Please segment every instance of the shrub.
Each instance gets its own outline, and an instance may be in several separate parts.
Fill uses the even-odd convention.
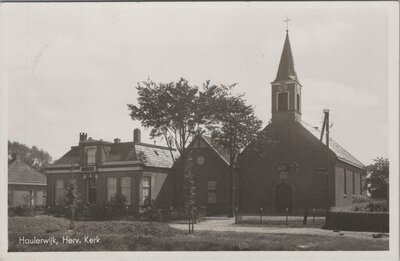
[[[27,205],[21,205],[14,208],[9,208],[9,215],[12,216],[34,216],[35,212],[35,210],[33,206]]]
[[[333,211],[329,211],[326,218],[326,222],[323,228],[341,230],[362,231],[387,232],[389,231],[389,213],[385,212],[351,212],[347,211],[345,212]]]
[[[65,217],[67,216],[69,211],[68,210],[65,206],[59,205],[60,206],[56,205],[58,206],[48,206],[45,212],[46,212],[47,215],[51,215],[57,217]]]
[[[332,211],[341,212],[387,212],[389,211],[388,204],[387,200],[383,199],[376,199],[365,197],[355,197],[351,205],[344,207],[332,207],[331,209]]]
[[[157,221],[159,221],[161,218],[159,206],[155,200],[146,199],[142,207],[142,213],[141,217],[146,220]]]

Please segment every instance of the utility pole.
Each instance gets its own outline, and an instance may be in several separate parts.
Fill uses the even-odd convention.
[[[327,203],[326,201],[327,212],[329,209],[329,199],[330,201],[329,192],[329,183],[330,165],[330,160],[329,135],[329,126],[330,128],[329,121],[329,109],[324,109],[323,111],[325,116],[324,117],[324,126],[326,129],[326,139],[327,157],[327,178],[326,182],[327,186]],[[321,137],[322,139],[322,134]]]

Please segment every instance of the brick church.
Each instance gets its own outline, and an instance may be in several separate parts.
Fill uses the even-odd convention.
[[[363,194],[363,183],[364,165],[331,138],[323,139],[320,130],[302,121],[302,87],[296,73],[289,38],[287,31],[276,78],[271,84],[271,103],[272,118],[270,122],[261,132],[257,140],[246,147],[239,157],[239,162],[241,179],[240,190],[240,205],[243,211],[254,212],[262,207],[267,212],[278,213],[288,211],[292,213],[302,212],[306,209],[323,209],[333,206],[345,206],[350,205],[355,197]],[[325,146],[328,140],[330,146]]]

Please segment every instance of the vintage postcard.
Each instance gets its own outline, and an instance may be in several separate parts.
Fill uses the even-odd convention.
[[[239,260],[315,260],[323,256],[328,260],[398,260],[399,118],[399,21],[398,2],[382,2],[124,2],[4,3],[0,5],[0,82],[2,203],[1,260],[31,259],[36,260],[129,260],[228,259]]]

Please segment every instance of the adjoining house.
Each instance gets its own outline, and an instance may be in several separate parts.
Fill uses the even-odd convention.
[[[199,207],[205,207],[207,215],[216,215],[225,214],[228,212],[230,189],[230,180],[229,157],[225,150],[208,136],[204,135],[196,135],[188,147],[188,156],[186,160],[186,167],[190,168],[194,176],[195,192],[195,204]],[[175,166],[176,173],[175,177],[178,181],[174,201],[177,203],[183,198],[182,191],[183,171],[181,166]]]
[[[46,205],[46,176],[33,168],[24,162],[21,157],[18,153],[13,153],[11,159],[8,164],[8,206],[13,207],[24,205],[27,206],[41,206]]]
[[[333,140],[329,138],[329,152],[327,149],[326,140],[320,141],[321,135],[319,129],[302,121],[302,86],[299,82],[295,70],[288,32],[287,33],[276,78],[272,83],[271,107],[272,115],[271,121],[260,134],[257,140],[246,147],[240,156],[239,162],[242,180],[241,187],[241,200],[240,207],[245,211],[258,211],[261,207],[266,212],[302,212],[306,209],[319,208],[323,209],[333,206],[346,206],[351,204],[354,198],[363,194],[363,176],[365,172],[365,166],[358,160]]]
[[[105,205],[119,194],[125,197],[127,205],[134,209],[138,209],[140,205],[144,205],[145,199],[160,200],[168,202],[172,201],[172,178],[167,178],[170,173],[176,151],[171,151],[166,147],[142,143],[140,129],[135,129],[132,142],[122,142],[118,139],[114,139],[114,142],[110,142],[88,138],[86,133],[80,133],[78,146],[72,146],[70,150],[55,163],[48,166],[46,170],[48,183],[47,189],[48,205],[53,206],[64,205],[67,186],[71,183],[76,184],[78,192],[85,204]]]

